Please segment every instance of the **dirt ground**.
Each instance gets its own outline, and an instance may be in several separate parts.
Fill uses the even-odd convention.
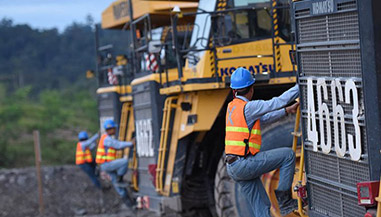
[[[110,185],[108,189],[100,190],[96,189],[85,173],[75,166],[58,166],[54,167],[42,167],[43,187],[44,214],[40,216],[53,217],[81,216],[102,217],[125,217],[134,216],[120,200],[119,197]],[[15,217],[26,217],[39,216],[38,189],[35,168],[25,168],[23,169],[16,169],[0,170],[0,216]],[[138,211],[137,216],[146,217],[150,217],[157,216],[146,211]]]

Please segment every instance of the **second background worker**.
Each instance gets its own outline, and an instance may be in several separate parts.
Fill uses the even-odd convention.
[[[106,133],[101,136],[98,146],[96,158],[96,163],[100,164],[101,171],[105,171],[111,176],[111,180],[116,191],[120,195],[124,202],[128,207],[132,207],[134,204],[126,189],[125,183],[123,181],[123,177],[126,173],[128,168],[128,160],[124,158],[116,159],[116,150],[120,150],[129,147],[133,147],[133,142],[127,141],[120,141],[116,139],[112,138],[116,133],[116,123],[112,120],[106,120],[103,126],[106,132]]]

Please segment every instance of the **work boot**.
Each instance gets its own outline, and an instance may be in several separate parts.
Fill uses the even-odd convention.
[[[298,209],[298,204],[297,200],[292,198],[292,195],[290,190],[286,191],[281,191],[275,190],[275,194],[277,199],[280,211],[282,216],[285,216],[293,211]]]
[[[136,215],[137,212],[135,202],[128,194],[125,194],[127,195],[122,198],[123,202],[131,213],[135,215]]]
[[[117,176],[117,182],[121,182],[120,183],[124,182],[123,177],[124,176]]]
[[[127,192],[124,197],[122,199],[124,204],[128,207],[133,207],[135,205],[135,201],[130,197],[130,194],[129,196]]]
[[[117,176],[117,179],[115,185],[118,187],[122,188],[126,188],[128,185],[125,181],[124,183],[123,176]]]
[[[128,187],[128,183],[124,182],[116,182],[115,185],[116,187],[121,188],[127,188]]]

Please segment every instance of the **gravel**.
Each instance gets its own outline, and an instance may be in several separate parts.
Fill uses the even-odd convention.
[[[98,190],[91,182],[87,175],[76,166],[68,165],[69,166],[42,167],[43,187],[44,212],[41,216],[51,217],[83,216],[100,217],[104,216],[119,217],[135,216],[129,210],[121,201],[109,183],[101,182],[106,188],[102,190]],[[15,217],[21,216],[26,217],[39,216],[38,190],[35,167],[30,168],[16,169],[4,169],[0,170],[0,216]],[[139,211],[138,216],[146,217],[155,215],[146,211]]]

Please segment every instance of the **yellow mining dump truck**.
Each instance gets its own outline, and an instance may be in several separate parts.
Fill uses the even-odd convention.
[[[229,87],[231,74],[237,67],[246,67],[256,78],[255,98],[268,99],[279,94],[295,84],[295,68],[290,59],[290,53],[293,49],[288,0],[248,0],[155,1],[136,1],[116,1],[104,12],[102,20],[103,26],[110,28],[128,28],[131,32],[131,49],[133,49],[131,63],[134,75],[131,87],[137,143],[135,169],[136,179],[135,188],[139,207],[150,209],[164,216],[174,214],[184,216],[251,216],[250,209],[240,193],[239,186],[232,182],[227,175],[223,160],[226,105],[233,99]],[[292,133],[295,119],[291,117],[262,127],[264,148],[268,149],[292,145]],[[275,171],[263,177],[272,200],[274,196],[271,189],[276,185],[277,172]],[[275,202],[272,213],[279,216]],[[117,11],[118,16],[113,15]]]
[[[106,119],[111,119],[118,123],[121,119],[119,130],[118,132],[120,140],[130,140],[134,131],[134,127],[131,90],[130,82],[132,81],[133,77],[131,66],[129,62],[131,58],[129,50],[125,50],[120,53],[116,53],[122,49],[116,47],[112,44],[104,44],[101,35],[107,35],[108,32],[100,29],[98,25],[96,25],[95,30],[96,64],[96,72],[95,70],[98,86],[97,92],[98,104],[98,110],[100,129],[101,133],[104,133],[103,124]],[[123,157],[123,151],[117,151],[117,157]],[[88,77],[91,77],[91,73],[88,71]],[[126,149],[125,154],[129,154],[128,149]],[[127,42],[123,44],[128,44]]]
[[[129,32],[134,35],[130,34],[124,39],[133,46],[124,48],[123,54],[115,53],[115,48],[113,44],[109,44],[101,45],[100,40],[101,31],[96,25],[96,53],[97,59],[96,72],[99,88],[97,89],[100,126],[101,131],[103,134],[103,122],[108,119],[112,119],[119,124],[118,139],[124,141],[129,141],[133,137],[135,130],[134,117],[132,103],[131,82],[136,75],[134,72],[141,72],[140,68],[134,70],[133,67],[140,64],[140,60],[134,61],[137,58],[147,58],[144,56],[135,57],[136,54],[144,54],[140,50],[152,36],[151,29],[148,30],[144,27],[157,27],[165,25],[169,23],[169,14],[174,5],[180,5],[187,11],[193,11],[197,8],[197,3],[176,2],[176,0],[170,4],[166,1],[149,1],[139,0],[134,2],[122,1],[116,1],[102,13],[102,29],[117,30],[124,32]],[[151,34],[139,37],[139,33],[129,31],[131,25],[130,20],[137,21],[133,24],[139,25],[137,31],[142,32],[147,31]],[[162,34],[159,28],[157,32],[153,32],[153,37]],[[127,148],[124,152],[125,156],[131,157]],[[136,38],[139,42],[132,43],[131,38]],[[123,152],[118,152],[117,157],[123,157]],[[129,6],[130,2],[134,5],[131,12]],[[152,24],[144,23],[153,18]],[[130,161],[130,165],[133,166],[133,161]],[[134,50],[139,47],[139,51]]]
[[[130,41],[130,47],[125,48],[128,55],[126,68],[131,71],[129,82],[135,77],[134,83],[150,81],[149,85],[154,85],[176,79],[177,77],[175,54],[172,49],[170,27],[170,14],[174,6],[180,6],[184,11],[189,12],[196,11],[197,7],[197,1],[152,1],[142,0],[128,1],[120,0],[112,3],[102,14],[102,28],[107,29],[118,29],[121,31],[129,31],[130,35],[125,39]],[[130,83],[125,86],[114,85],[111,87],[107,87],[98,89],[98,94],[116,95],[115,101],[104,102],[104,107],[113,108],[115,119],[116,121],[120,116],[120,123],[119,140],[128,140],[132,138],[136,127],[138,143],[149,142],[141,140],[143,131],[148,129],[153,126],[141,120],[141,116],[147,116],[154,117],[155,124],[161,122],[161,111],[151,109],[150,105],[145,104],[153,100],[152,106],[162,106],[164,100],[157,95],[152,95],[153,99],[144,95],[142,99],[140,92],[135,90],[133,95]],[[145,186],[137,185],[137,179],[149,181],[149,178],[143,176],[147,174],[147,167],[143,173],[137,173],[137,167],[136,150],[143,152],[148,150],[140,148],[135,148],[132,158],[129,162],[129,169],[128,177],[131,177],[132,187],[134,191],[143,190]],[[192,30],[192,26],[183,26],[178,29],[185,34]],[[162,51],[161,55],[154,55],[147,50],[158,49]],[[168,72],[166,77],[161,77],[159,73],[152,74],[159,71],[164,71]],[[138,96],[134,105],[132,108],[132,102],[133,96]],[[123,155],[131,157],[127,148]],[[183,21],[193,22],[193,18],[191,17]],[[140,121],[134,122],[134,116],[140,118]],[[135,107],[139,108],[137,114],[133,112]],[[100,115],[101,122],[106,118]],[[152,89],[159,89],[156,86]],[[139,100],[142,105],[138,104]],[[123,157],[120,153],[119,157]]]

